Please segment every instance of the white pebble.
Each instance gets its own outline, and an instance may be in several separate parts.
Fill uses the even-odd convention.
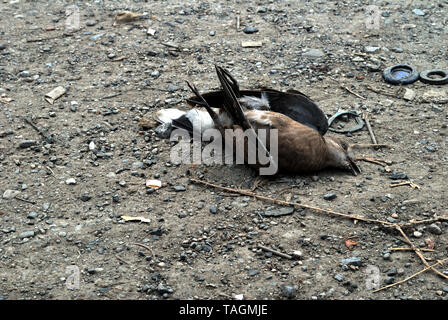
[[[69,185],[74,185],[76,184],[76,180],[74,178],[70,178],[66,180],[66,184]]]

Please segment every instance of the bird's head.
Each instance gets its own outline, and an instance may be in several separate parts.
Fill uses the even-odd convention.
[[[346,143],[342,140],[338,138],[334,137],[325,137],[326,142],[328,150],[326,162],[327,166],[349,170],[355,175],[361,172],[359,168],[354,161],[354,157],[351,146]]]

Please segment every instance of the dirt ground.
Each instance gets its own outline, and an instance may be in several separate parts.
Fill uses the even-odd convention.
[[[365,217],[399,223],[447,216],[447,159],[448,85],[428,85],[419,81],[406,86],[416,97],[406,101],[398,87],[384,83],[380,73],[385,67],[404,62],[420,70],[448,67],[448,1],[291,1],[259,0],[252,4],[245,1],[78,1],[80,30],[66,30],[66,11],[70,1],[37,1],[7,0],[0,2],[0,299],[241,299],[448,299],[448,281],[430,270],[402,284],[374,293],[369,285],[370,270],[378,270],[376,287],[401,281],[426,267],[414,252],[390,250],[409,247],[397,230],[299,209],[280,217],[264,216],[282,206],[245,196],[232,196],[226,192],[190,183],[190,177],[229,187],[251,189],[256,181],[256,171],[242,166],[171,165],[169,141],[157,137],[154,131],[139,128],[139,120],[165,107],[187,108],[182,101],[191,95],[184,81],[190,80],[203,92],[219,88],[213,64],[228,68],[244,88],[270,87],[281,90],[296,88],[313,98],[329,117],[340,109],[370,113],[372,127],[379,143],[389,144],[391,148],[357,150],[357,156],[387,160],[391,171],[375,163],[359,162],[363,174],[355,176],[334,169],[307,175],[279,176],[257,186],[256,194]],[[405,232],[417,248],[434,248],[435,252],[423,252],[429,263],[448,257],[447,221],[441,220],[406,227]],[[143,14],[137,21],[113,25],[115,15],[124,9]],[[349,143],[372,143],[366,128],[344,137]],[[366,25],[369,4],[379,9],[378,24],[371,28]],[[67,91],[51,105],[43,97],[58,86],[66,87]],[[411,180],[422,189],[407,185],[391,188],[392,178]],[[154,191],[145,187],[145,179],[160,179],[164,187]],[[295,257],[291,260],[258,249],[260,244]],[[150,223],[123,221],[121,215],[148,217]],[[242,48],[242,41],[261,41],[262,47]],[[79,269],[79,286],[69,287]],[[443,275],[448,276],[448,266],[436,267]],[[348,238],[357,244],[351,250],[345,245]],[[332,192],[338,197],[330,201],[323,197]],[[258,32],[244,33],[246,27],[256,28]]]

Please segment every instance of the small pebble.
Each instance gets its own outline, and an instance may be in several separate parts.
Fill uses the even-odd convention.
[[[70,178],[65,181],[67,185],[74,185],[76,184],[76,180],[74,178]]]
[[[295,288],[293,286],[287,285],[283,285],[282,288],[282,294],[285,298],[290,299],[294,298],[295,297],[297,293]]]
[[[243,30],[244,33],[248,34],[252,34],[258,32],[258,29],[254,27],[248,26],[246,26]]]
[[[324,200],[329,200],[327,201],[335,199],[337,196],[335,193],[329,193],[323,196]]]
[[[339,274],[337,274],[334,276],[334,280],[335,278],[338,282],[342,282],[343,280],[343,276]]]
[[[24,140],[20,142],[19,147],[19,148],[23,149],[28,148],[37,144],[38,143],[34,140]]]
[[[440,235],[442,234],[442,230],[441,229],[437,224],[434,223],[432,224],[427,227],[428,232],[429,232],[436,235]]]
[[[425,12],[419,9],[416,9],[412,10],[413,13],[419,16],[424,16],[425,14]]]
[[[217,205],[214,205],[210,206],[210,213],[215,214],[217,213]]]

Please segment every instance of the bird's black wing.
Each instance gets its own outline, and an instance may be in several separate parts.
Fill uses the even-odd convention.
[[[316,104],[313,100],[296,90],[288,90],[287,93],[271,89],[263,89],[262,91],[258,90],[241,90],[239,96],[252,96],[260,98],[263,91],[266,94],[272,111],[281,113],[300,123],[312,128],[318,131],[322,136],[328,131],[328,119],[324,113]],[[202,96],[212,108],[223,108],[224,94],[222,90],[220,91],[213,91],[203,94]],[[186,100],[189,105],[196,106],[204,106],[204,102],[196,97],[192,97]]]
[[[318,131],[322,136],[328,131],[328,119],[322,110],[307,96],[297,91],[282,92],[274,90],[265,90],[265,94],[266,94],[272,111],[284,114],[285,115],[300,123],[310,127]]]

